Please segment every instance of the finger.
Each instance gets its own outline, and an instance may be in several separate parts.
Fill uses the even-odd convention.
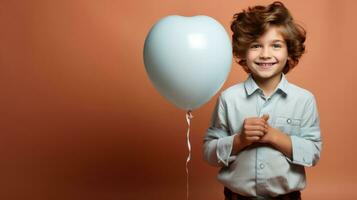
[[[246,137],[247,140],[253,142],[259,141],[260,139],[260,137],[258,136],[254,136],[250,137]]]
[[[257,136],[261,136],[260,137],[265,135],[266,134],[262,131],[246,131],[245,134],[247,137]]]
[[[269,117],[269,114],[265,114],[260,118],[263,119],[264,121],[268,121]]]
[[[259,125],[248,125],[246,126],[245,127],[245,131],[259,131],[266,132],[268,127],[264,125],[265,126]]]
[[[245,118],[245,121],[248,122],[262,121],[265,121],[261,119],[263,118],[259,117],[248,117],[250,118]]]
[[[260,118],[256,118],[254,119],[249,120],[244,124],[247,125],[259,125],[264,126],[268,123],[266,121]]]

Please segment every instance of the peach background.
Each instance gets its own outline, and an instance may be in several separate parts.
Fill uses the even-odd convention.
[[[185,199],[185,162],[187,153],[185,137],[186,129],[185,112],[174,107],[156,91],[146,75],[142,59],[142,49],[145,37],[151,26],[162,17],[173,14],[189,16],[201,14],[212,16],[221,22],[227,30],[233,14],[250,5],[271,3],[271,1],[260,1],[178,0],[174,1],[154,0],[147,1],[77,0],[42,1],[38,0],[24,1],[0,0],[0,79],[0,199],[28,199],[45,200],[64,199],[68,200],[91,199],[109,200],[114,199],[132,200],[143,199]],[[295,17],[308,30],[307,51],[298,67],[288,75],[288,80],[308,89],[316,95],[320,112],[324,146],[320,163],[315,167],[308,170],[308,187],[303,193],[304,200],[323,199],[357,199],[355,191],[357,187],[356,114],[357,89],[355,55],[357,27],[355,22],[357,5],[356,1],[335,1],[318,0],[314,1],[284,1]],[[208,126],[216,96],[209,103],[194,111],[191,136],[193,156],[190,166],[191,199],[223,199],[222,188],[215,178],[217,170],[203,162],[201,152],[202,138]],[[223,88],[244,80],[247,75],[235,63]]]

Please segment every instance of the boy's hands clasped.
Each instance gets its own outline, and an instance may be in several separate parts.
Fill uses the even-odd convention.
[[[259,118],[259,117],[246,118],[244,121],[241,134],[238,135],[240,140],[244,146],[247,146],[251,144],[256,142],[263,143],[269,143],[273,142],[274,136],[273,128],[268,124],[269,115],[265,114],[263,116]]]
[[[274,146],[275,146],[279,139],[279,138],[282,134],[279,129],[272,127],[268,124],[269,115],[265,114],[261,117],[257,117],[247,118],[244,120],[242,129],[240,134],[237,134],[234,138],[233,145],[232,154],[236,154],[240,151],[244,149],[246,147],[254,143],[263,143],[270,144]]]

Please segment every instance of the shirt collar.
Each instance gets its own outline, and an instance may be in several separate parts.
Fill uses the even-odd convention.
[[[288,85],[289,83],[284,73],[282,73],[281,81],[279,83],[277,87],[277,90],[280,90],[282,92],[286,95],[288,95]]]
[[[247,94],[249,96],[255,92],[255,91],[259,89],[260,90],[259,86],[256,83],[253,78],[251,74],[250,73],[248,79],[244,82],[244,86]],[[288,95],[288,82],[284,74],[282,72],[282,76],[280,81],[278,85],[274,91],[273,94],[277,91],[280,91],[286,95]]]
[[[249,74],[249,77],[247,79],[244,83],[245,89],[248,96],[249,96],[255,92],[255,91],[259,89],[259,87],[254,80],[251,74]]]

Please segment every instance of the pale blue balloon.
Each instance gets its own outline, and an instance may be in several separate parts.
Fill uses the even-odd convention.
[[[146,38],[144,48],[144,63],[149,77],[156,89],[167,99],[178,107],[185,110],[192,110],[201,106],[210,100],[219,90],[223,85],[229,74],[232,63],[232,48],[230,39],[224,28],[219,22],[212,18],[207,16],[198,16],[188,17],[172,15],[163,18],[154,24]]]

